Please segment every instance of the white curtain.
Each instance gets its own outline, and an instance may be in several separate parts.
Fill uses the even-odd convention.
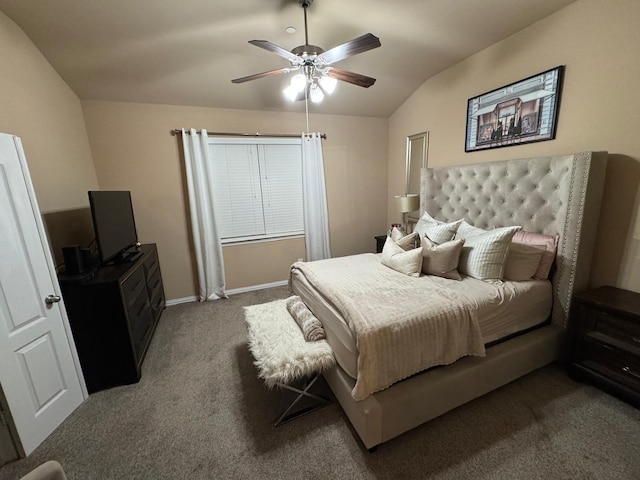
[[[321,138],[319,133],[306,134],[302,133],[302,166],[303,188],[303,208],[305,235],[306,256],[308,261],[324,259],[331,257],[330,249],[328,223],[328,215]]]
[[[206,129],[199,132],[192,128],[189,135],[183,128],[182,135],[193,237],[197,264],[199,284],[199,301],[216,300],[222,298],[228,298],[225,292],[225,283],[222,247],[216,224],[213,200],[213,194],[211,189],[208,153],[208,137]]]

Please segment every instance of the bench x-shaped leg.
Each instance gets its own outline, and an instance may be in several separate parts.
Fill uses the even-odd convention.
[[[307,383],[302,390],[293,386],[282,383],[277,383],[277,386],[287,389],[296,393],[298,393],[298,395],[293,401],[276,420],[274,424],[274,428],[298,417],[316,410],[326,405],[331,403],[331,401],[325,397],[314,394],[309,391],[320,375],[316,373]],[[304,397],[308,397],[317,401],[318,403],[291,415],[287,417],[287,415],[291,409]]]

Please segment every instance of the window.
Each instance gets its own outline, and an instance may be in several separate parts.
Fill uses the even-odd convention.
[[[209,171],[216,213],[216,222],[218,226],[222,243],[272,238],[304,234],[304,227],[302,203],[302,181],[301,140],[296,138],[271,138],[267,139],[225,138],[211,137],[209,141],[209,150],[212,167]]]

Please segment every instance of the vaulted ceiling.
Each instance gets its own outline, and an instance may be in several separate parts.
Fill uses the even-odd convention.
[[[289,66],[285,58],[247,43],[253,39],[268,40],[288,50],[304,43],[303,8],[294,0],[0,0],[0,10],[18,24],[61,76],[81,99],[103,100],[274,111],[304,111],[303,102],[290,103],[282,94],[291,74],[272,76],[240,84],[232,84],[231,79]],[[376,78],[376,83],[368,89],[340,81],[335,92],[320,104],[312,106],[314,112],[323,113],[388,117],[427,79],[473,54],[570,4],[574,0],[314,0],[307,10],[309,43],[328,49],[369,32],[379,37],[383,46],[341,61],[335,66]],[[294,26],[297,32],[290,34],[284,30]]]

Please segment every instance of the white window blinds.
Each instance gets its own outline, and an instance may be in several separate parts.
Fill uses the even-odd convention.
[[[223,243],[303,234],[304,230],[302,203],[301,139],[246,139],[210,138],[209,145],[212,167],[209,172],[212,187],[218,227]]]

